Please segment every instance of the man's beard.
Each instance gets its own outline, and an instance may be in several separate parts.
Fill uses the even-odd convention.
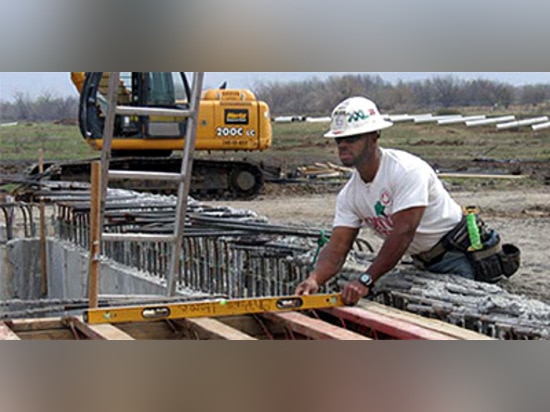
[[[349,152],[345,152],[340,154],[339,153],[340,160],[344,167],[354,167],[355,165],[355,158],[348,153]],[[345,158],[342,158],[342,154],[346,155],[345,156]]]

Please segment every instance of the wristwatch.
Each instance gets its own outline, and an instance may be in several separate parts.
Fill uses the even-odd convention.
[[[374,281],[371,276],[367,273],[365,273],[358,278],[359,282],[363,285],[369,289],[368,295],[364,298],[370,299],[374,298],[378,293],[378,292],[375,287]]]
[[[364,286],[370,288],[368,289],[372,289],[374,282],[372,278],[368,273],[363,273],[359,278],[359,282]]]

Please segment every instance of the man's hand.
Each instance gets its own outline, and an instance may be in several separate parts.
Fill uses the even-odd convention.
[[[316,294],[319,291],[320,287],[317,281],[311,278],[309,278],[303,282],[296,287],[295,295],[300,296],[304,296]]]
[[[346,285],[342,294],[342,297],[345,304],[351,306],[355,305],[363,298],[368,296],[370,292],[370,289],[362,284],[362,283],[358,281],[354,281]]]

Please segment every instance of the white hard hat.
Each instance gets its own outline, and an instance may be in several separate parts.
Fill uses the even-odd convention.
[[[374,102],[363,97],[352,97],[339,104],[334,110],[332,114],[331,130],[323,137],[330,138],[339,138],[370,133],[382,130],[394,126],[392,122],[386,120],[380,113]]]

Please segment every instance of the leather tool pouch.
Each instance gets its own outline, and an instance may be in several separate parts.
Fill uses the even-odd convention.
[[[487,227],[481,218],[477,215],[477,220],[483,247],[479,250],[471,250],[467,227],[465,220],[446,236],[444,241],[446,250],[457,250],[466,254],[472,263],[475,271],[476,280],[489,283],[495,283],[501,280],[505,277],[509,278],[517,272],[520,266],[521,260],[521,252],[516,246],[509,244],[503,245],[499,234],[494,230]]]

